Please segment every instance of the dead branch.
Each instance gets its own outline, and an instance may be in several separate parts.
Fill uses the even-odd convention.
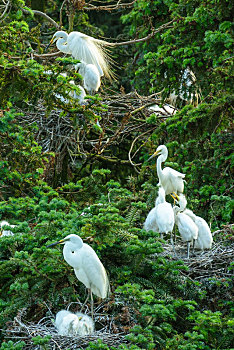
[[[36,15],[38,15],[44,18],[50,23],[57,29],[60,29],[60,27],[53,19],[43,12],[36,10],[34,10],[29,11],[23,8],[21,8],[22,12],[25,14],[31,14],[31,11]]]

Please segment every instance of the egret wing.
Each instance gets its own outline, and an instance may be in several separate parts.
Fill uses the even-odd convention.
[[[82,260],[83,264],[82,268],[86,276],[89,281],[90,287],[93,293],[98,296],[104,299],[107,295],[109,290],[109,283],[107,275],[104,267],[94,250],[88,245],[84,243],[82,250],[83,257]]]

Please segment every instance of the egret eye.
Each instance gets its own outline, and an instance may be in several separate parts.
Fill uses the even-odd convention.
[[[74,252],[76,251],[72,251],[72,254],[76,253]]]

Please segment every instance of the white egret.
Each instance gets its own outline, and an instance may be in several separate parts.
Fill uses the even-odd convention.
[[[158,196],[155,214],[155,219],[162,237],[163,232],[164,233],[166,234],[170,233],[171,235],[171,242],[174,252],[175,252],[174,244],[172,236],[172,232],[174,227],[175,220],[174,213],[173,209],[170,203],[166,202],[165,197],[165,191],[162,186],[161,188],[160,186]]]
[[[67,310],[61,310],[56,314],[55,325],[60,335],[71,336],[83,336],[91,334],[94,332],[94,324],[92,320],[89,316],[86,315],[81,313],[77,313],[75,314]]]
[[[68,34],[63,31],[57,31],[53,36],[47,48],[54,42],[56,42],[56,45],[59,50],[67,54],[71,54],[74,58],[84,62],[87,64],[93,64],[97,67],[100,77],[104,75],[111,79],[114,75],[110,67],[110,63],[111,59],[109,58],[107,52],[108,48],[114,45],[105,41],[96,39],[83,33],[75,31]]]
[[[213,237],[212,236],[211,231],[206,221],[202,218],[194,214],[191,210],[187,209],[183,212],[191,218],[198,228],[198,236],[196,241],[195,242],[195,248],[201,250],[207,249],[211,249],[213,241]]]
[[[179,89],[177,94],[174,90],[169,96],[168,101],[170,103],[174,106],[176,106],[178,98],[182,101],[187,104],[192,104],[196,106],[198,105],[199,99],[201,98],[198,87],[194,92],[195,93],[189,93],[189,89],[196,84],[196,80],[197,80],[195,75],[191,69],[187,67],[183,72],[181,72],[182,76],[181,77]]]
[[[91,334],[94,332],[94,323],[92,319],[92,318],[87,315],[83,314],[80,312],[76,312],[76,314],[78,317],[80,322],[79,331],[79,335],[83,336]]]
[[[79,320],[77,316],[69,311],[65,310],[61,310],[56,314],[55,325],[60,335],[66,335],[75,336],[77,333],[79,322]]]
[[[93,300],[92,293],[99,297],[104,299],[108,296],[109,290],[109,283],[107,275],[104,267],[94,250],[87,244],[82,242],[84,241],[76,234],[71,234],[57,242],[51,244],[46,247],[50,247],[59,244],[64,244],[63,253],[64,258],[67,263],[74,268],[75,274],[78,280],[82,282],[90,292],[91,298],[91,303],[92,319],[93,317]],[[85,302],[88,300],[89,294]]]
[[[174,192],[177,193],[183,193],[184,189],[184,180],[185,174],[179,172],[169,167],[165,167],[162,171],[162,162],[165,162],[168,156],[168,150],[166,146],[164,145],[159,145],[155,153],[148,159],[148,161],[157,155],[160,155],[157,159],[157,173],[159,180],[159,186],[163,187],[166,195]]]
[[[68,94],[69,96],[74,99],[79,101],[79,104],[83,105],[86,104],[85,98],[86,94],[85,90],[84,89],[81,85],[77,85],[80,91],[80,93],[75,92],[77,91],[71,90]],[[68,103],[69,101],[68,99],[57,93],[55,93],[56,98],[60,100],[60,101],[64,103]],[[44,72],[45,74],[52,75],[53,73],[53,71],[49,70]],[[58,75],[58,78],[60,75],[64,77],[67,77],[67,73],[63,73],[63,72]],[[70,80],[69,83],[76,86],[74,80]]]
[[[98,91],[99,88],[101,84],[100,76],[97,67],[93,64],[87,64],[83,62],[81,62],[75,66],[79,71],[79,72],[82,76],[83,77],[84,87],[88,93],[92,95],[93,94]]]
[[[194,248],[195,240],[197,239],[198,235],[198,228],[191,218],[187,215],[184,212],[187,202],[186,198],[182,193],[177,201],[179,205],[180,206],[174,206],[173,208],[175,215],[175,222],[178,227],[178,230],[180,234],[181,238],[184,242],[187,242],[187,257],[189,260],[190,243],[192,242]],[[175,199],[176,201],[175,197],[171,196]]]
[[[143,227],[146,231],[152,230],[152,231],[161,233],[161,238],[163,237],[163,233],[171,233],[171,241],[174,252],[175,252],[174,243],[172,237],[172,233],[175,219],[174,218],[174,212],[172,207],[171,204],[165,201],[165,192],[163,188],[159,186],[158,196],[156,199],[155,203],[155,207],[151,210],[147,216],[146,220]]]
[[[12,231],[4,229],[4,226],[7,226],[13,228],[17,226],[15,225],[11,225],[6,221],[1,221],[0,224],[0,237],[7,236],[12,236],[15,234]]]

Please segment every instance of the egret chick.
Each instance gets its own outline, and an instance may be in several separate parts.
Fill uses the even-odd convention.
[[[77,85],[80,91],[79,95],[76,91],[72,90],[68,93],[69,96],[74,99],[79,101],[79,104],[82,105],[86,104],[85,98],[86,94],[86,93],[84,89],[81,85]],[[60,100],[60,101],[64,103],[68,103],[69,101],[68,99],[57,93],[55,93],[56,98]],[[53,73],[53,71],[49,70],[44,72],[45,74],[52,75]],[[67,73],[63,73],[63,72],[59,74],[58,77],[60,76],[67,77]],[[70,80],[69,83],[76,86],[74,80]]]
[[[94,331],[94,323],[90,317],[86,315],[79,312],[75,314],[69,311],[65,310],[60,310],[56,315],[55,325],[60,335],[73,336],[85,336],[93,333]]]
[[[165,191],[162,186],[161,188],[160,186],[158,197],[156,201],[156,204],[155,219],[162,237],[162,234],[165,233],[165,234],[170,233],[171,235],[171,242],[173,249],[174,253],[175,251],[174,244],[172,236],[172,233],[175,221],[174,212],[172,207],[170,203],[166,202],[165,197]]]
[[[76,69],[79,69],[79,73],[82,75],[84,83],[84,87],[89,94],[91,95],[98,91],[99,88],[101,84],[100,76],[97,67],[93,64],[87,64],[83,62],[80,63],[76,65]]]
[[[91,298],[91,305],[92,319],[93,317],[93,300],[92,293],[99,297],[103,299],[107,297],[109,292],[109,283],[107,275],[104,267],[94,250],[87,244],[82,242],[84,241],[76,234],[71,234],[57,242],[51,244],[46,247],[50,247],[59,244],[64,244],[63,253],[64,258],[67,263],[74,268],[75,274],[79,281],[83,283],[90,292]],[[85,302],[85,304],[88,299],[89,295]]]
[[[213,241],[213,237],[212,236],[211,231],[206,221],[202,218],[194,214],[191,210],[187,209],[183,212],[191,218],[198,228],[198,236],[196,241],[195,242],[195,248],[201,250],[207,249],[211,249]]]
[[[169,167],[165,167],[162,171],[162,162],[165,162],[168,156],[168,150],[166,146],[164,145],[159,145],[155,153],[148,159],[148,161],[154,157],[158,155],[160,156],[157,159],[157,173],[159,180],[159,186],[163,187],[166,195],[170,194],[174,192],[178,194],[179,193],[183,193],[184,189],[184,180],[185,174],[179,172]]]
[[[17,226],[15,225],[11,225],[6,221],[1,221],[0,224],[0,237],[7,236],[12,236],[15,234],[12,231],[8,230],[4,230],[3,227],[6,226],[13,228]]]
[[[59,334],[61,335],[70,336],[68,335],[73,336],[77,335],[79,326],[79,320],[77,316],[69,311],[65,310],[61,310],[56,314],[55,325],[57,329]]]
[[[193,242],[193,248],[198,235],[198,228],[191,218],[183,212],[185,209],[187,201],[186,201],[185,197],[182,193],[179,197],[179,200],[176,201],[179,203],[179,207],[174,205],[173,209],[175,214],[175,222],[178,227],[178,228],[182,241],[187,242],[187,257],[189,260],[190,243]],[[172,197],[175,199],[173,196]]]
[[[77,315],[80,322],[79,329],[79,335],[82,336],[88,335],[93,333],[94,331],[94,323],[91,317],[80,312],[77,312],[76,315]]]
[[[114,45],[105,41],[96,39],[83,33],[75,31],[68,34],[63,31],[57,31],[53,36],[49,44],[46,48],[47,49],[51,44],[55,42],[58,49],[64,53],[71,54],[74,58],[87,64],[92,64],[96,66],[98,70],[100,76],[104,75],[110,79],[115,76],[114,75],[110,67],[110,62],[111,60],[107,53],[108,48]]]

